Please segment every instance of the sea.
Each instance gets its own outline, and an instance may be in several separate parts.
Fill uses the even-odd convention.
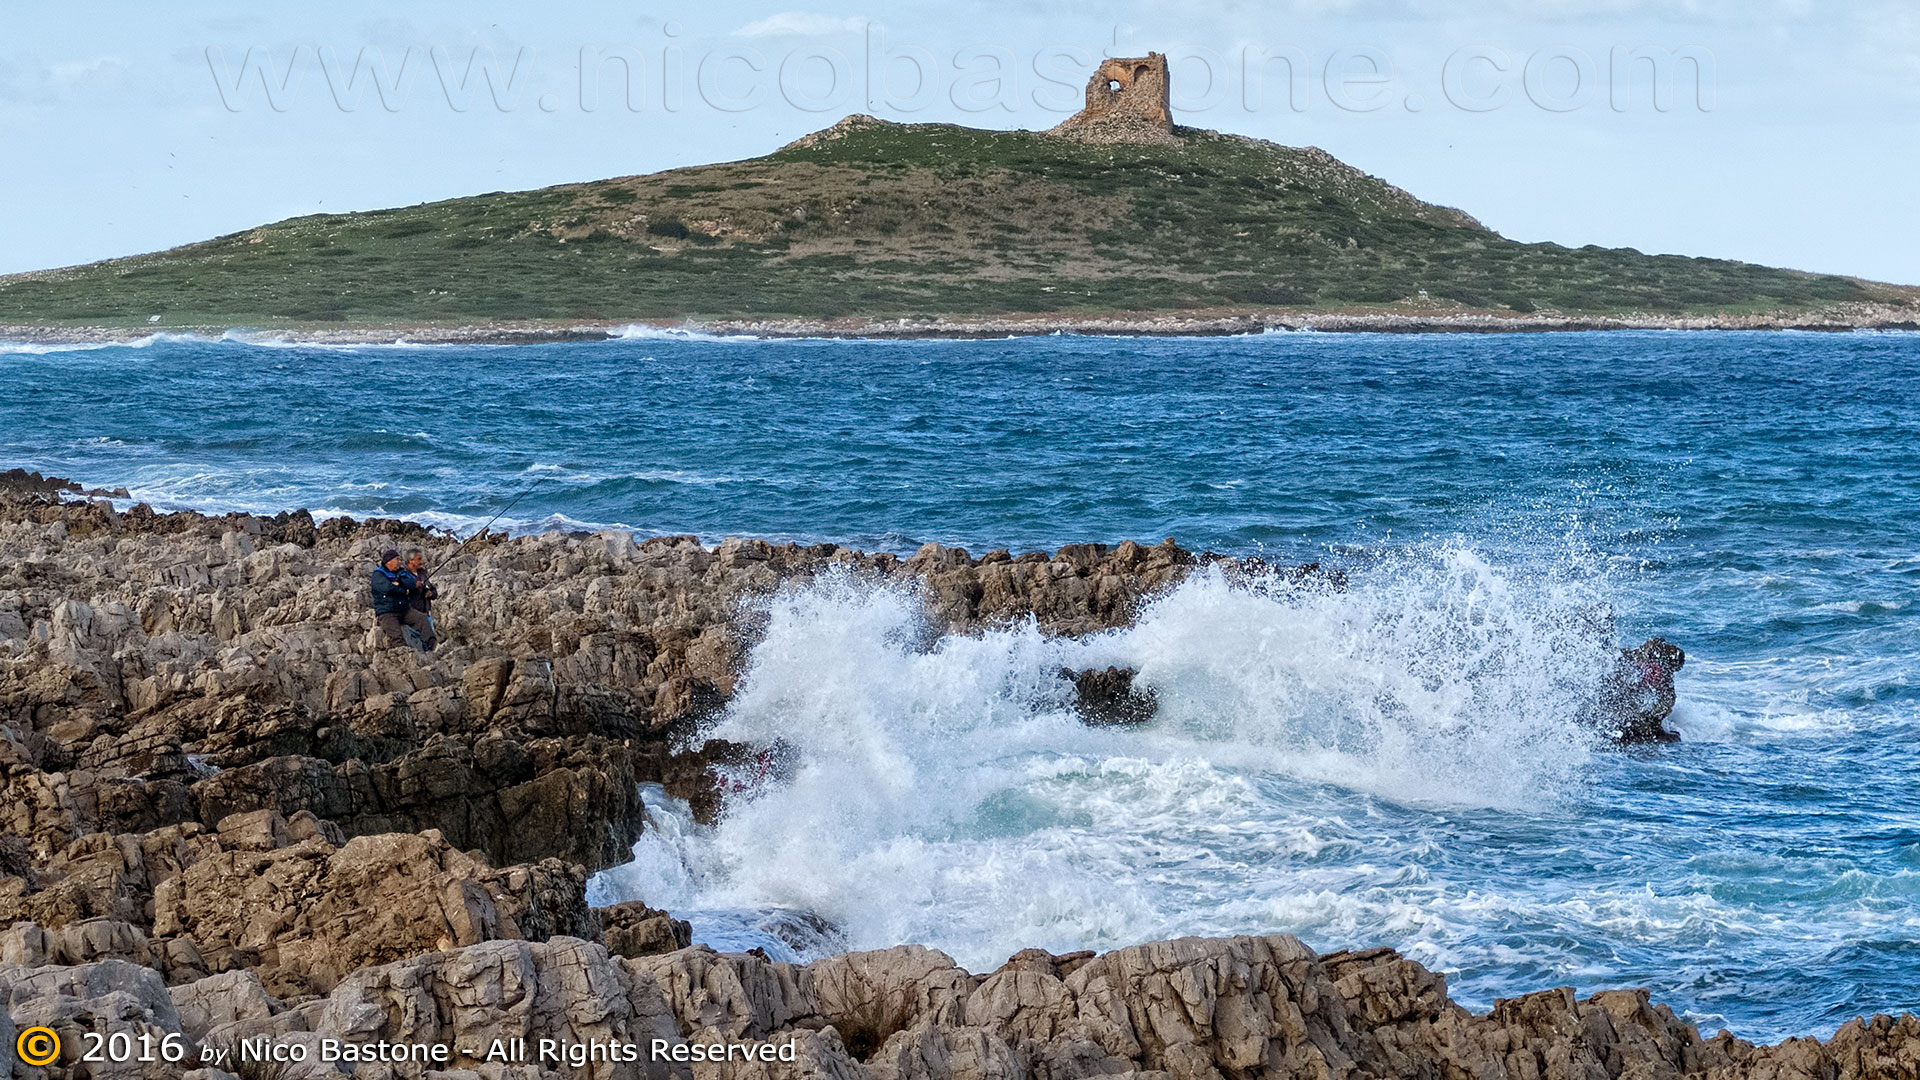
[[[1203,572],[1145,607],[1131,627],[1080,640],[1049,639],[1027,624],[930,642],[913,592],[837,577],[766,597],[739,690],[708,734],[787,746],[791,770],[745,789],[713,826],[656,789],[634,860],[592,879],[594,902],[640,899],[691,920],[697,940],[794,959],[918,941],[988,971],[1019,949],[1100,950],[1180,935],[1296,934],[1317,950],[1387,945],[1446,975],[1452,995],[1474,1009],[1534,989],[1644,987],[1689,1020],[1757,1040],[1829,1032],[1851,1016],[1920,1007],[1920,334],[1696,332],[1414,335],[1289,333],[1184,339],[1061,336],[969,341],[756,340],[632,329],[603,341],[507,346],[310,346],[237,331],[217,340],[163,335],[115,346],[0,345],[0,462],[117,488],[154,507],[407,517],[452,531],[592,529],[834,543],[906,554],[925,542],[1017,552],[1124,539],[1343,569],[1345,590],[1245,583]],[[1595,612],[1611,613],[1616,645],[1662,636],[1684,648],[1672,745],[1619,750],[1578,722]],[[1081,726],[1059,693],[1059,668],[1128,665],[1159,695],[1159,716],[1139,729]]]

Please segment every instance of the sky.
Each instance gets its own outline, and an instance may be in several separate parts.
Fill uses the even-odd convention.
[[[882,3],[632,3],[334,2],[323,6],[181,1],[167,5],[76,1],[0,8],[0,274],[168,248],[295,215],[380,208],[756,156],[852,112],[998,128],[1049,128],[1077,108],[1086,76],[1103,55],[1169,54],[1178,122],[1323,149],[1428,201],[1459,207],[1515,239],[1722,257],[1920,285],[1920,6],[1906,0],[1343,0]]]

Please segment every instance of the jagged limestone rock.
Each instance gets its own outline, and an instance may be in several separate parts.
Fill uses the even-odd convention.
[[[158,1032],[181,1031],[198,1044],[229,1045],[242,1038],[440,1043],[482,1051],[495,1040],[547,1039],[791,1046],[791,1062],[678,1063],[668,1060],[596,1065],[594,1075],[613,1079],[834,1077],[838,1080],[1060,1080],[1117,1076],[1181,1078],[1402,1078],[1742,1080],[1809,1077],[1856,1080],[1910,1079],[1920,1061],[1920,1019],[1880,1017],[1851,1021],[1825,1042],[1805,1038],[1760,1048],[1723,1034],[1709,1040],[1638,990],[1606,991],[1582,1000],[1562,989],[1501,1001],[1478,1018],[1446,999],[1444,979],[1386,949],[1316,955],[1291,936],[1275,936],[1163,941],[1094,956],[1050,957],[1031,949],[987,977],[968,974],[931,949],[896,948],[795,965],[697,947],[636,960],[616,957],[597,944],[573,938],[484,942],[360,969],[322,996],[296,1004],[276,999],[251,976],[229,972],[165,992],[154,972],[114,960],[72,969],[0,965],[0,995],[20,1021],[75,1025],[108,1015]],[[529,1080],[559,1080],[572,1070],[551,1063],[511,1067]],[[451,1067],[487,1072],[500,1066],[462,1056]]]

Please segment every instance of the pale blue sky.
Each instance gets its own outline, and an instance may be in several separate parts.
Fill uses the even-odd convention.
[[[1000,127],[1048,127],[1066,115],[1084,77],[1077,64],[1104,53],[1171,52],[1181,122],[1323,148],[1428,200],[1460,207],[1514,238],[1708,255],[1920,284],[1920,8],[1905,0],[1473,0],[1450,4],[1405,0],[1067,4],[744,3],[715,0],[701,5],[438,3],[334,2],[322,10],[250,3],[8,5],[0,26],[0,273],[54,266],[167,247],[306,212],[366,209],[753,156],[854,111]],[[1647,47],[1701,59],[1669,64],[1665,111],[1654,107]],[[246,55],[255,46],[290,83],[274,103]],[[477,47],[492,50],[495,92],[474,60]],[[600,60],[582,85],[582,49],[629,60]],[[634,102],[622,91],[625,66],[641,68]],[[382,59],[387,92],[370,88]]]

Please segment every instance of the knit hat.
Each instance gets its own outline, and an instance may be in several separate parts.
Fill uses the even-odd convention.
[[[398,549],[389,548],[384,550],[379,560],[380,565],[384,566],[389,562],[401,557]]]

